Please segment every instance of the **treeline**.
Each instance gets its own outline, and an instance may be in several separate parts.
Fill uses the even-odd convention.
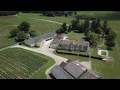
[[[65,16],[65,17],[69,16],[76,15],[77,12],[75,11],[43,11],[41,12],[43,15],[50,16]]]
[[[19,12],[26,13],[42,13],[42,11],[21,11]]]
[[[18,12],[27,13],[38,13],[42,14],[46,16],[53,16],[51,17],[58,16],[63,16],[67,17],[68,16],[72,16],[77,14],[77,11],[20,11]]]
[[[0,16],[5,16],[18,14],[20,12],[16,11],[0,11]]]

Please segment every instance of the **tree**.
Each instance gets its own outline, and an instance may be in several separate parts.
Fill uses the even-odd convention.
[[[93,20],[91,24],[91,29],[94,33],[95,31],[96,20]]]
[[[84,33],[84,22],[81,22],[81,24],[78,24],[77,29],[78,29],[80,33]]]
[[[116,29],[111,28],[109,32],[109,36],[108,34],[106,40],[109,41],[114,41],[116,37]]]
[[[10,31],[10,36],[13,37],[17,36],[17,34],[20,30],[17,28],[14,29]]]
[[[89,31],[86,36],[85,40],[88,41],[89,41],[91,47],[96,47],[97,46],[98,38],[97,34],[93,33],[94,32]]]
[[[84,29],[88,29],[90,25],[89,19],[86,19],[84,23]]]
[[[68,31],[69,33],[72,29],[72,26],[70,25],[69,24]]]
[[[97,28],[95,32],[95,33],[99,34],[103,34],[103,30],[101,28]]]
[[[74,11],[74,15],[78,14],[76,13],[78,12]]]
[[[62,26],[61,26],[66,33],[67,30],[67,26],[65,22],[64,22]]]
[[[100,19],[96,19],[92,21],[91,28],[93,32],[98,33],[98,28],[100,28]]]
[[[115,46],[115,42],[111,41],[106,41],[105,44],[106,45],[108,49],[113,49],[111,48]]]
[[[87,36],[88,32],[90,32],[92,30],[88,28],[88,30],[87,28],[84,32],[84,35]]]
[[[52,12],[50,11],[46,13],[48,14],[46,15],[50,16],[54,16],[56,15]]]
[[[114,29],[112,28],[109,32],[109,34],[106,39],[105,45],[109,48],[112,49],[113,46],[114,48],[115,44],[116,33],[116,29]]]
[[[73,20],[71,21],[72,25],[71,25],[73,30],[77,30],[77,27],[80,22],[79,20]]]
[[[62,33],[67,33],[68,31],[68,29],[66,23],[64,22],[61,27],[61,28],[56,31],[56,33],[59,33],[57,34]]]
[[[108,34],[110,30],[110,28],[108,28],[108,23],[106,19],[103,24],[103,30],[105,35],[109,35]]]
[[[23,41],[28,38],[27,37],[27,36],[24,32],[20,31],[17,35],[16,40],[19,41]]]
[[[27,22],[25,21],[21,23],[18,27],[21,31],[26,32],[28,32],[30,28],[30,24]]]
[[[32,36],[35,37],[36,35],[36,31],[31,30],[29,33],[31,37]]]
[[[81,18],[81,17],[82,16],[78,15],[75,17],[78,22]]]

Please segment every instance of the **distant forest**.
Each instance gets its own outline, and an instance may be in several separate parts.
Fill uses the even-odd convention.
[[[0,11],[0,16],[5,16],[18,14],[18,11]]]
[[[60,16],[65,16],[65,17],[69,16],[76,15],[76,11],[0,11],[0,16],[14,15],[20,13],[18,12],[27,13],[40,13],[46,16],[53,16],[51,17]]]
[[[65,17],[69,16],[76,15],[77,12],[75,11],[22,11],[20,12],[27,13],[40,13],[46,16],[53,16],[51,17],[58,16],[67,16]]]

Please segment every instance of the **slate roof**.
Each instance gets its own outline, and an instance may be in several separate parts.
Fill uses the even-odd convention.
[[[63,62],[59,65],[61,66],[57,66],[53,67],[51,71],[53,75],[56,79],[100,79],[101,77],[96,73],[90,70],[87,70],[87,68],[81,64],[79,63],[81,62],[76,61],[72,61],[70,60],[66,62]]]
[[[49,33],[39,36],[29,39],[24,41],[26,45],[27,44],[30,45],[37,42],[37,41],[41,39],[45,39],[55,36],[57,34],[54,32],[50,32],[52,33]]]
[[[72,61],[68,63],[64,68],[67,72],[71,74],[73,77],[77,79],[78,77],[79,79],[79,76],[83,74],[83,73],[88,69],[79,63],[74,61],[73,63]]]
[[[59,44],[59,43],[63,38],[65,35],[65,33],[60,33],[62,34],[57,34],[54,38],[54,39],[51,44],[51,45],[54,44]]]
[[[58,35],[54,38],[57,39],[62,39],[65,35],[65,33],[60,33],[62,34],[56,34]]]
[[[67,73],[64,69],[59,66],[54,66],[51,71],[51,72],[56,79],[74,79],[72,76]]]
[[[71,44],[78,45],[88,46],[89,44],[89,42],[87,41],[83,41],[71,40],[63,40],[58,43],[60,44],[69,44],[67,45]]]

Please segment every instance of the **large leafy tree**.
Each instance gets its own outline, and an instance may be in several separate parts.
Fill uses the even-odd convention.
[[[30,28],[30,24],[27,22],[25,21],[21,23],[18,27],[21,31],[26,32],[28,32]]]
[[[71,21],[72,25],[71,25],[73,30],[77,30],[78,28],[78,24],[81,22],[78,20],[73,20]]]
[[[65,22],[64,22],[61,27],[61,28],[56,31],[56,33],[67,33],[68,32],[68,28]]]
[[[98,35],[90,31],[89,31],[86,36],[85,40],[88,41],[89,41],[91,47],[96,47],[97,45],[98,39]]]
[[[21,31],[17,28],[14,29],[10,31],[10,36],[13,37],[17,36],[17,33]]]
[[[21,31],[17,34],[16,40],[19,41],[25,41],[23,40],[27,39],[27,37],[26,33],[25,33]]]
[[[108,25],[108,21],[106,19],[103,23],[103,30],[105,35],[108,35],[110,30],[109,26]]]
[[[84,23],[84,28],[87,29],[89,28],[90,24],[89,19],[87,18]]]
[[[116,29],[111,28],[109,32],[109,35],[107,36],[105,44],[108,48],[112,49],[113,46],[114,48],[115,44],[116,33]]]
[[[91,30],[96,33],[100,32],[98,30],[100,27],[100,19],[96,19],[92,21],[91,26]]]

